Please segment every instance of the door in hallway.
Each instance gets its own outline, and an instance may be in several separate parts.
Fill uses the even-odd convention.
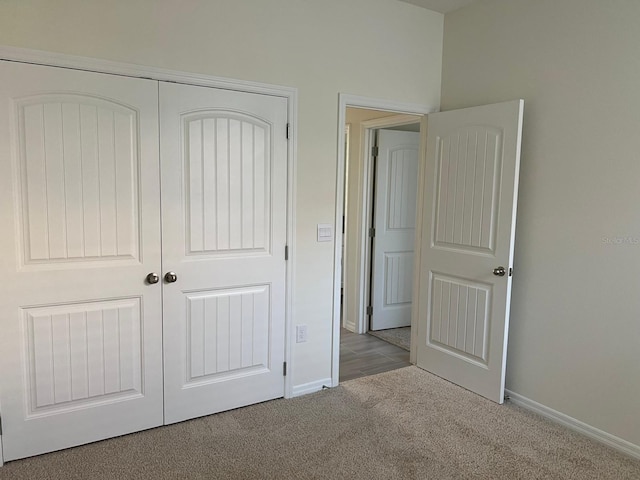
[[[370,330],[378,330],[410,326],[411,320],[414,252],[420,133],[380,129],[378,133],[378,153],[375,170],[374,227],[371,298],[372,312],[370,320]]]

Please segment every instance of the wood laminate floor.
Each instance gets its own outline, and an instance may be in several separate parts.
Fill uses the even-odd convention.
[[[389,371],[410,365],[409,358],[409,352],[403,349],[367,334],[358,335],[342,328],[340,342],[340,382],[352,379]]]

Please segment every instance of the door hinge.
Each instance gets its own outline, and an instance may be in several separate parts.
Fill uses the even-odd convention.
[[[372,151],[371,153],[373,157],[377,157],[379,153],[379,149],[378,146],[374,146],[372,147]]]
[[[373,227],[369,229],[369,236],[370,238],[374,238],[375,236],[375,227],[374,229]]]
[[[368,305],[366,311],[368,316],[371,316],[373,313],[373,307],[370,305]]]
[[[289,139],[290,137],[290,125],[288,122],[286,125],[286,139]]]
[[[1,436],[3,432],[2,427],[2,418],[0,415],[0,436]]]
[[[283,362],[283,376],[286,376],[287,374],[287,362]]]
[[[287,261],[289,256],[288,245],[285,245],[285,261]]]

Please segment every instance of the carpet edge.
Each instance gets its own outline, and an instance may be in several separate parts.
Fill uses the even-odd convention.
[[[604,431],[537,402],[510,390],[506,389],[505,394],[509,396],[512,403],[534,412],[558,424],[560,424],[593,440],[610,447],[619,452],[636,459],[640,460],[640,446]]]

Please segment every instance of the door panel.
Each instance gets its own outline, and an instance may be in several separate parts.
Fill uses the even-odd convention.
[[[212,292],[187,295],[188,308],[187,317],[189,335],[187,339],[189,382],[198,381],[206,377],[222,380],[226,377],[233,376],[236,371],[244,369],[262,368],[269,363],[269,307],[270,289],[268,284],[260,286],[228,289]]]
[[[31,354],[27,362],[29,383],[33,386],[28,404],[28,414],[35,415],[41,412],[50,412],[55,409],[70,410],[79,405],[85,407],[89,404],[104,401],[104,397],[117,398],[139,396],[142,392],[140,301],[136,298],[123,300],[107,300],[99,302],[81,303],[60,306],[27,308],[23,310],[26,329],[27,349]]]
[[[437,142],[437,166],[439,173],[437,181],[438,193],[435,206],[436,212],[434,238],[436,247],[456,249],[461,252],[482,252],[490,254],[495,253],[495,244],[500,175],[501,171],[503,138],[502,131],[494,128],[480,126],[459,128],[440,137]]]
[[[378,130],[378,157],[376,161],[376,181],[374,214],[375,236],[373,244],[372,287],[372,295],[371,302],[373,311],[370,322],[370,330],[376,330],[409,326],[411,322],[411,305],[412,301],[415,223],[417,195],[417,181],[419,157],[419,133],[388,130]]]
[[[16,102],[18,121],[18,139],[24,147],[19,158],[21,176],[24,261],[26,265],[76,262],[122,259],[138,260],[139,223],[136,145],[136,113],[133,109],[108,101],[80,94],[34,95]]]
[[[192,86],[160,83],[164,271],[177,273],[177,281],[164,285],[165,421],[170,423],[283,396],[285,263],[287,168],[286,138],[287,102],[284,98]]]
[[[208,114],[199,113],[183,117],[185,138],[188,143],[186,170],[186,198],[189,215],[187,227],[187,241],[190,255],[223,255],[233,252],[269,252],[270,215],[271,211],[269,156],[270,126],[262,120],[242,114],[215,111]]]
[[[161,287],[144,284],[146,274],[160,269],[157,82],[0,61],[0,163],[4,173],[0,178],[4,198],[0,208],[0,221],[9,234],[0,236],[0,271],[5,281],[0,296],[0,351],[0,402],[2,406],[4,460],[10,460],[162,425]]]
[[[427,171],[421,251],[417,365],[499,403],[503,403],[510,298],[513,257],[523,102],[516,101],[429,115],[429,129],[427,147]],[[493,270],[502,266],[507,274],[498,275]]]

